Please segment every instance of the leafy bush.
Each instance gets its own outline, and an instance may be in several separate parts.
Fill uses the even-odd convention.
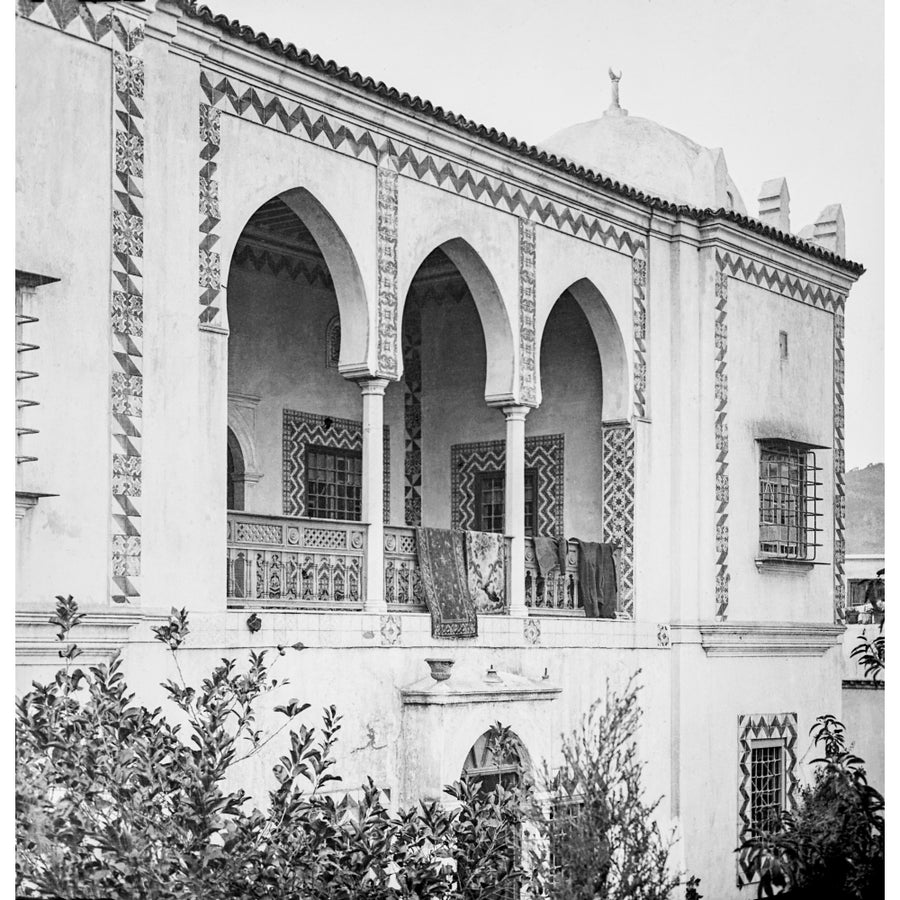
[[[773,832],[755,832],[738,849],[757,882],[757,897],[770,897],[782,891],[797,899],[826,897],[853,900],[884,897],[884,798],[867,783],[863,760],[846,750],[843,725],[831,715],[818,718],[811,732],[825,755],[813,761],[818,767],[813,785],[802,790],[796,811],[783,813],[779,828]]]
[[[532,854],[538,859],[531,877],[534,895],[564,900],[664,900],[680,882],[679,876],[670,872],[669,855],[673,840],[663,838],[653,818],[660,801],[644,802],[642,783],[643,764],[638,756],[635,738],[641,717],[635,673],[621,694],[614,693],[607,682],[606,697],[594,703],[576,730],[562,743],[563,764],[554,775],[545,767],[542,779],[550,800],[537,808],[535,816],[545,840],[538,840]],[[692,896],[699,897],[696,877],[688,882]]]
[[[319,730],[297,722],[308,706],[296,700],[275,707],[285,722],[267,735],[255,726],[257,705],[265,695],[288,682],[273,677],[267,652],[251,653],[245,672],[224,659],[197,688],[170,680],[163,685],[187,725],[173,724],[161,711],[133,703],[118,661],[85,669],[74,666],[80,652],[74,643],[59,651],[65,665],[48,685],[37,684],[17,702],[16,771],[17,888],[21,896],[74,898],[269,898],[306,900],[404,898],[468,900],[509,896],[522,874],[509,850],[519,833],[522,799],[516,791],[485,792],[465,780],[446,788],[457,805],[451,810],[433,800],[396,813],[388,810],[376,785],[369,779],[357,800],[327,791],[339,778],[332,772],[340,718],[332,706],[324,710]],[[253,807],[243,790],[225,790],[228,769],[283,734],[288,746],[274,769],[277,784],[264,811]],[[176,659],[189,630],[186,612],[173,610],[168,623],[154,630]],[[62,643],[82,617],[71,597],[58,599],[55,622]]]

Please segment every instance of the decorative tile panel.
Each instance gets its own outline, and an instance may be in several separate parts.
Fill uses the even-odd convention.
[[[362,423],[358,421],[284,409],[282,449],[283,463],[282,480],[283,502],[283,514],[287,516],[304,517],[306,513],[306,485],[305,458],[307,445],[313,445],[362,452]],[[388,523],[390,516],[390,437],[389,426],[384,426],[384,480],[383,503],[384,521]]]
[[[564,518],[564,434],[525,437],[525,467],[534,469],[536,474],[538,534],[563,538]],[[451,448],[451,527],[455,530],[470,530],[475,528],[476,475],[488,471],[505,472],[505,440],[455,444]]]
[[[111,502],[110,599],[117,604],[138,600],[141,552],[143,345],[144,161],[143,117],[144,76],[144,27],[141,21],[117,14],[107,16],[108,29],[79,4],[49,3],[47,11],[63,31],[77,21],[92,34],[110,36],[112,75],[112,206],[111,229],[112,262],[109,313],[112,349],[110,385],[111,445]]]
[[[414,297],[408,297],[403,324],[404,417],[404,439],[405,443],[404,466],[404,513],[406,526],[420,526],[422,521],[421,487],[422,483],[422,405],[421,400],[422,386],[421,351],[421,306]]]
[[[219,152],[221,138],[220,111],[202,101],[199,106],[199,234],[198,281],[200,309],[199,322],[201,327],[221,327],[219,314],[222,304],[221,264],[218,251],[214,249],[220,238],[217,230],[221,220],[216,159]]]
[[[738,717],[739,764],[738,808],[739,812],[738,835],[738,847],[749,836],[751,824],[751,785],[752,773],[751,762],[753,742],[763,740],[782,740],[784,748],[784,782],[786,806],[789,811],[796,807],[799,784],[796,748],[797,732],[797,713],[777,714],[764,714],[742,715]],[[739,853],[737,859],[737,883],[739,887],[749,883],[753,873]]]
[[[540,644],[541,634],[541,624],[539,619],[529,618],[525,618],[523,626],[523,637],[529,644],[534,645]]]
[[[620,582],[618,596],[618,616],[633,619],[635,598],[634,569],[635,458],[635,435],[633,427],[628,424],[603,425],[603,542],[619,544],[620,552]]]
[[[632,280],[634,360],[634,415],[641,419],[647,417],[648,393],[647,307],[647,264],[645,248],[636,248],[632,261]]]
[[[536,328],[535,323],[536,297],[536,228],[533,222],[520,217],[518,221],[519,293],[519,366],[520,373],[519,396],[521,403],[535,406],[537,399]]]
[[[389,614],[380,616],[380,626],[381,642],[383,646],[397,646],[401,643],[402,627],[402,622],[400,615]]]
[[[414,146],[336,117],[301,100],[282,96],[233,77],[209,70],[201,70],[200,85],[205,103],[227,113],[374,165],[387,157],[394,162],[398,174],[557,229],[573,236],[631,256],[644,244],[642,238],[595,216],[541,197],[455,161],[444,159],[423,148]]]
[[[377,375],[395,379],[399,376],[398,363],[398,347],[399,319],[397,252],[398,230],[398,174],[388,163],[377,166],[376,216],[377,308]]]
[[[833,569],[834,591],[834,621],[843,624],[846,601],[845,559],[845,530],[846,518],[844,440],[845,436],[844,423],[844,298],[840,296],[835,309],[833,327],[834,357],[833,395],[834,501],[834,532]]]
[[[727,327],[728,273],[721,269],[715,273],[715,337],[714,341],[715,363],[714,379],[716,471],[715,481],[716,491],[716,506],[715,527],[716,533],[715,614],[717,621],[725,621],[727,617],[730,575],[728,571],[728,514],[729,492],[727,401]]]
[[[302,257],[284,253],[277,253],[239,241],[232,258],[232,265],[237,267],[278,277],[282,276],[295,280],[302,278],[311,286],[320,286],[327,289],[333,289],[333,281],[326,266]]]

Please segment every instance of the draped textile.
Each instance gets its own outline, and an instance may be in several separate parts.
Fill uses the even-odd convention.
[[[416,540],[421,579],[426,603],[431,614],[432,626],[432,636],[436,638],[467,638],[477,636],[477,619],[475,609],[468,588],[463,549],[463,533],[442,529],[416,527]]]
[[[554,537],[537,537],[533,538],[535,550],[535,554],[538,571],[540,576],[545,579],[554,567],[559,567],[561,574],[565,571],[564,561],[566,557],[563,553],[563,562],[560,566],[559,542]],[[560,542],[565,546],[565,541]]]
[[[466,531],[466,554],[468,585],[470,595],[477,613],[494,613],[503,612],[506,607],[506,582],[504,553],[505,547],[504,535],[486,532]]]
[[[579,541],[578,571],[579,575],[579,590],[586,617],[598,618],[614,618],[617,602],[617,584],[615,555],[616,545],[607,543],[598,543]]]

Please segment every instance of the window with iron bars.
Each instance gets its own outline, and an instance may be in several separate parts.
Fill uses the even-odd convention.
[[[808,445],[785,441],[766,440],[760,442],[760,460],[759,551],[762,558],[804,561],[814,561],[819,545],[818,536],[821,532],[818,489],[822,484],[817,477],[821,469],[817,466],[814,452]]]
[[[306,451],[306,515],[311,518],[333,519],[359,521],[361,517],[362,467],[361,452],[318,446],[307,446]]]
[[[783,743],[779,741],[765,741],[751,746],[750,773],[750,824],[754,830],[771,832],[778,828],[784,806],[784,752]]]

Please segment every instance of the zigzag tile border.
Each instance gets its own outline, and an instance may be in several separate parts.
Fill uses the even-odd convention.
[[[46,0],[46,2],[34,2],[34,0],[17,0],[17,15],[60,30],[70,35],[78,37],[109,47],[113,46],[113,37],[118,15],[109,10],[102,15],[96,16],[92,10],[93,4],[71,0]]]
[[[833,399],[833,430],[834,495],[833,526],[834,531],[833,566],[834,594],[834,621],[839,624],[844,623],[846,600],[845,560],[845,532],[846,512],[844,438],[844,368],[845,364],[844,341],[844,298],[840,297],[835,311],[833,326],[834,356]]]
[[[728,544],[729,540],[728,511],[729,499],[728,444],[729,440],[727,416],[728,389],[727,372],[727,353],[728,337],[727,328],[728,272],[720,270],[715,274],[715,353],[714,388],[715,406],[714,430],[716,457],[715,490],[715,542],[716,564],[715,587],[715,616],[718,621],[726,621],[729,598]]]
[[[133,602],[140,598],[141,547],[143,343],[144,169],[143,101],[144,97],[144,22],[116,16],[110,18],[109,31],[112,37],[112,132],[113,142],[110,323],[112,347],[110,401],[112,449],[110,579],[110,598],[115,603]],[[87,26],[88,11],[75,11],[76,18]],[[57,12],[73,13],[65,4],[54,4]],[[101,33],[100,20],[95,20],[95,33]]]
[[[540,534],[562,538],[564,525],[564,434],[525,437],[525,467],[535,469],[537,474],[537,520]],[[451,446],[451,527],[455,530],[470,530],[475,526],[475,478],[480,473],[488,471],[505,471],[505,440],[456,444]]]
[[[410,526],[421,526],[422,515],[421,487],[422,483],[422,412],[421,395],[422,391],[421,358],[421,306],[417,299],[411,296],[406,303],[402,333],[403,346],[404,410],[404,438],[405,442],[404,465],[404,505],[405,525]]]
[[[376,212],[377,302],[377,372],[379,376],[395,379],[399,377],[398,359],[399,317],[397,253],[398,233],[398,174],[390,165],[389,158],[377,167]]]
[[[222,291],[222,269],[220,255],[215,247],[219,239],[217,229],[221,220],[219,200],[216,157],[220,151],[221,139],[221,111],[207,104],[199,103],[199,161],[199,252],[198,256],[199,324],[201,328],[222,328],[219,316],[222,305],[220,295]]]
[[[739,774],[738,787],[738,846],[749,836],[751,827],[751,757],[754,740],[784,740],[784,780],[787,809],[792,811],[796,806],[799,783],[797,768],[796,742],[797,738],[797,713],[739,715],[738,719]],[[737,883],[739,887],[750,883],[751,872],[739,853],[737,859]]]
[[[242,242],[238,242],[232,261],[233,265],[248,270],[269,274],[276,277],[284,276],[294,280],[304,279],[310,286],[319,286],[329,289],[333,288],[332,278],[326,266],[308,260],[283,253],[277,253]]]
[[[627,423],[603,425],[602,436],[603,474],[602,498],[603,542],[619,544],[620,584],[617,615],[623,618],[633,619],[635,606],[634,552],[635,477],[635,432],[633,427]]]
[[[518,221],[519,338],[519,398],[521,403],[534,406],[537,400],[536,323],[535,325],[536,303],[536,229],[534,222],[520,217]]]
[[[634,401],[633,405],[634,415],[641,419],[647,416],[648,393],[647,306],[647,267],[646,250],[638,247],[632,260],[633,323],[634,359],[633,386]]]
[[[282,492],[283,514],[287,516],[305,517],[306,511],[305,451],[308,444],[354,451],[362,451],[362,425],[360,421],[333,417],[288,409],[284,409],[282,429]],[[383,499],[383,522],[390,522],[390,429],[384,426]]]

